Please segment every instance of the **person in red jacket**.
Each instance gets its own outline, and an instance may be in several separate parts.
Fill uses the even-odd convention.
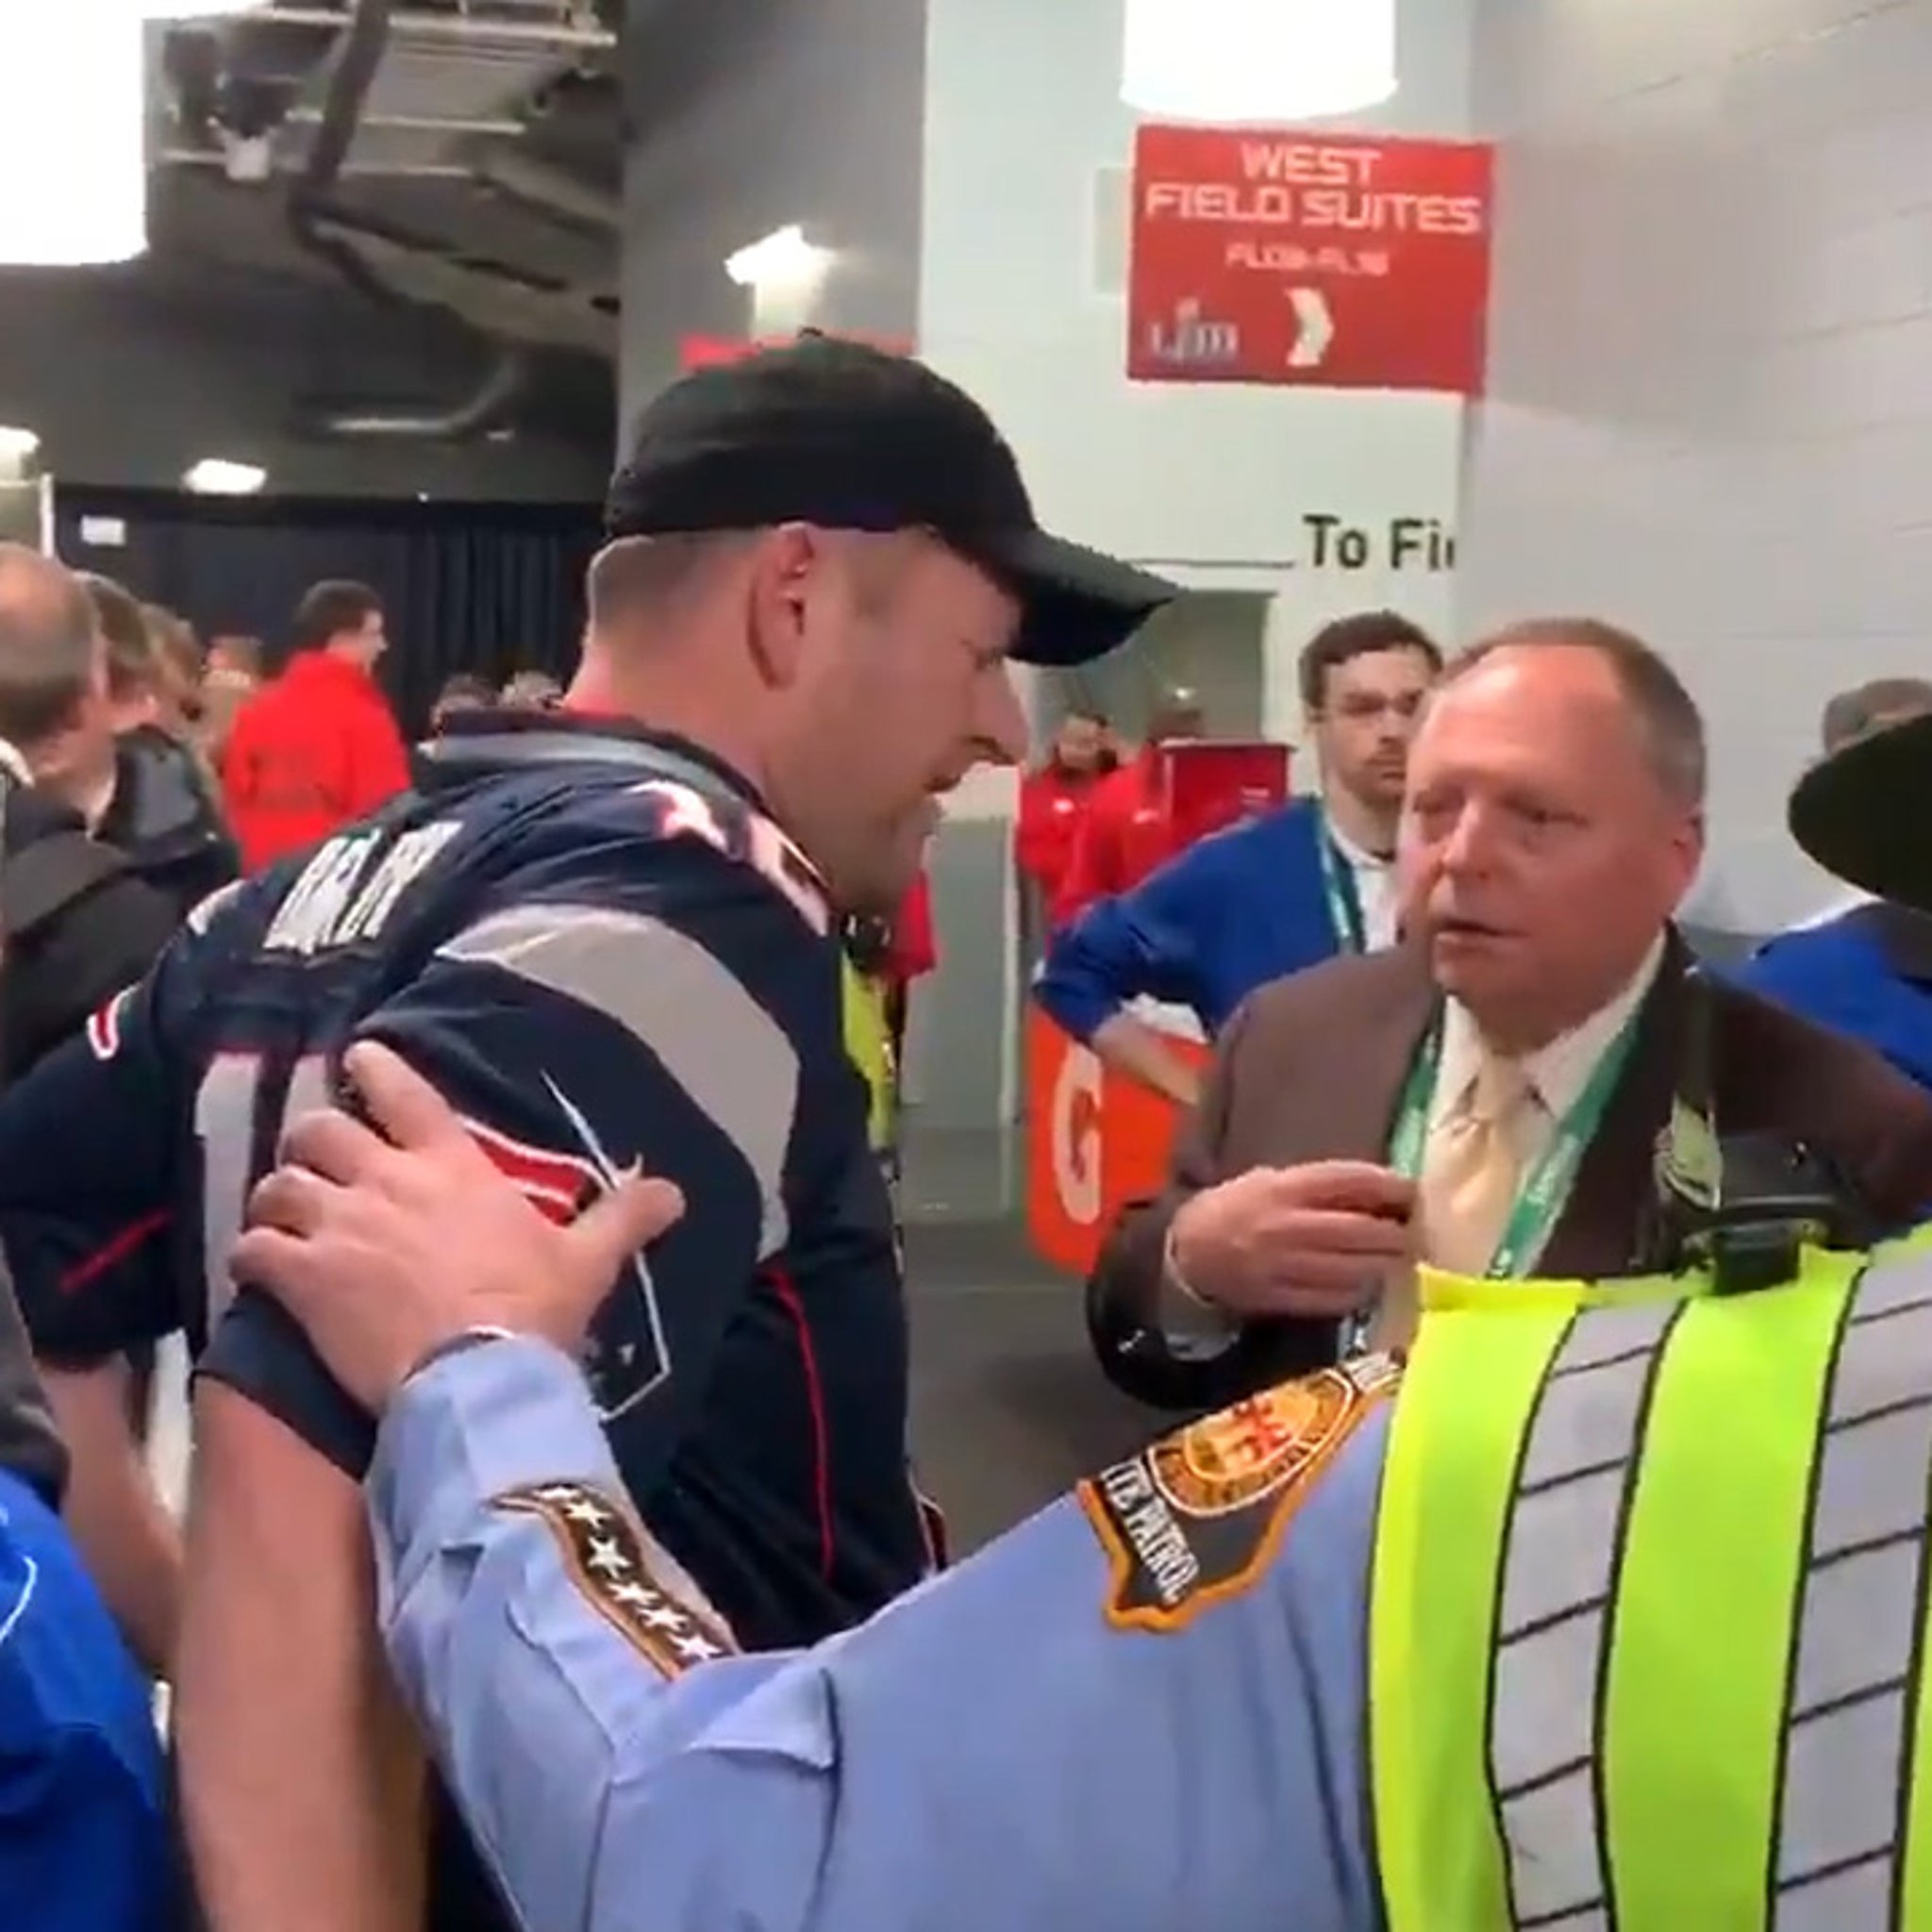
[[[292,657],[280,675],[244,703],[235,719],[222,754],[221,774],[228,816],[251,873],[323,839],[407,789],[411,779],[407,747],[373,670],[387,644],[382,601],[368,587],[344,580],[315,584],[298,606],[292,627]]]
[[[1047,761],[1022,778],[1015,833],[1015,862],[1023,879],[1035,890],[1041,908],[1054,907],[1072,858],[1086,809],[1097,783],[1115,768],[1105,718],[1095,710],[1073,709],[1062,720]]]
[[[1055,926],[1066,923],[1095,899],[1130,890],[1173,855],[1173,839],[1166,808],[1159,794],[1161,747],[1202,736],[1203,711],[1191,692],[1175,691],[1155,708],[1141,750],[1094,787],[1050,913]]]

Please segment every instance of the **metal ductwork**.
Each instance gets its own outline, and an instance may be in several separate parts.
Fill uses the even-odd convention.
[[[350,239],[364,269],[423,307],[450,309],[465,317],[487,341],[541,348],[561,348],[610,360],[618,350],[618,307],[615,297],[522,270],[505,262],[454,252],[380,217],[361,213],[330,217],[342,236]]]
[[[560,170],[500,145],[480,145],[471,164],[472,177],[511,200],[563,224],[601,233],[615,234],[622,222],[622,201],[578,180]]]
[[[358,225],[333,200],[388,46],[394,11],[393,0],[354,0],[331,58],[314,135],[287,199],[290,230],[298,246],[327,264],[368,300],[392,308],[415,306],[372,268],[364,255],[347,237]],[[525,356],[513,347],[498,345],[494,361],[472,394],[445,407],[406,410],[347,408],[319,413],[301,426],[308,434],[328,438],[457,441],[482,434],[497,425],[521,395],[529,373]]]
[[[498,425],[521,398],[528,376],[528,363],[522,353],[508,348],[499,353],[476,391],[466,400],[442,410],[383,409],[344,408],[318,413],[305,427],[324,435],[341,439],[462,441],[485,433]]]
[[[374,78],[387,47],[392,0],[358,0],[329,59],[323,108],[306,160],[291,184],[287,204],[289,229],[297,246],[326,264],[366,298],[388,307],[400,305],[400,297],[370,271],[353,247],[324,232],[321,224],[331,211],[331,199],[340,181]]]

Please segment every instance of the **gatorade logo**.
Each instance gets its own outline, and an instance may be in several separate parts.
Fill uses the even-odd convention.
[[[1060,1207],[1070,1221],[1078,1225],[1096,1225],[1103,1213],[1100,1118],[1103,1073],[1098,1058],[1085,1046],[1071,1045],[1063,1057],[1054,1090],[1050,1116],[1050,1141],[1053,1168]]]

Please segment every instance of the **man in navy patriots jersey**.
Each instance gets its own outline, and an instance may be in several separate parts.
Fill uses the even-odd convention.
[[[177,1664],[176,1719],[189,1836],[212,1927],[381,1932],[421,1924],[420,1834],[407,1831],[422,1779],[382,1674],[358,1488],[372,1430],[270,1301],[229,1290],[225,1269],[250,1182],[268,1166],[285,1117],[330,1090],[341,1048],[361,1034],[391,1041],[456,1102],[496,1163],[559,1216],[634,1162],[678,1183],[688,1212],[611,1298],[586,1365],[619,1464],[660,1537],[747,1644],[804,1642],[858,1620],[924,1574],[931,1557],[906,1465],[906,1346],[902,1292],[883,1178],[868,1149],[866,1091],[842,1045],[838,915],[895,905],[920,858],[942,793],[981,759],[1013,760],[1024,735],[1007,661],[1076,662],[1111,646],[1171,593],[1168,585],[1041,534],[1010,453],[970,399],[910,361],[813,340],[685,379],[651,406],[613,489],[572,716],[482,720],[438,743],[420,792],[205,909],[143,987],[101,1015],[88,1042],[0,1102],[0,1222],[44,1360],[76,1377],[131,1341],[184,1325],[201,1341],[195,1482],[176,1647],[165,1526],[155,1521],[125,1589],[97,1556],[122,1614]],[[468,1860],[435,1862],[431,1922],[470,1931],[499,1923]],[[125,1445],[75,1444],[107,1490],[134,1481]]]

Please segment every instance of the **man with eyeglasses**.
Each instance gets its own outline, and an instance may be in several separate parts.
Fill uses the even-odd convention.
[[[1416,624],[1392,611],[1379,609],[1337,620],[1320,629],[1302,651],[1298,676],[1308,735],[1321,773],[1321,791],[1190,847],[1129,891],[1098,901],[1055,938],[1034,990],[1037,1001],[1059,1025],[1108,1063],[1186,1106],[1196,1098],[1199,1074],[1161,1034],[1134,1016],[1130,1003],[1142,996],[1190,1008],[1211,1035],[1257,987],[1339,955],[1372,950],[1393,940],[1396,923],[1391,864],[1409,741],[1422,703],[1442,662],[1438,646]]]

